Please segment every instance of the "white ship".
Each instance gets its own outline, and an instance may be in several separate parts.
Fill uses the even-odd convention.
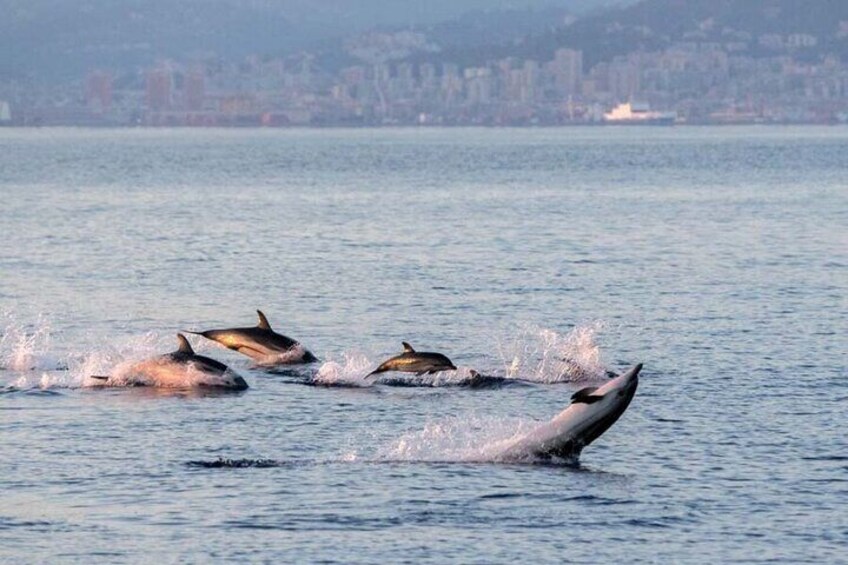
[[[618,105],[609,112],[604,113],[604,123],[611,124],[646,125],[670,125],[674,123],[677,117],[676,112],[666,112],[652,111],[647,104],[626,102]]]

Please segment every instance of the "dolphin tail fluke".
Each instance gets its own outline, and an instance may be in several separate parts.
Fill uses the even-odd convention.
[[[374,376],[383,372],[385,372],[385,370],[380,367],[377,368],[363,377],[367,380],[373,378]]]

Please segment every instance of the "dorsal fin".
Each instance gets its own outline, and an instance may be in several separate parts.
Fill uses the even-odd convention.
[[[577,391],[572,395],[571,399],[573,403],[582,403],[591,404],[600,400],[604,397],[602,396],[592,395],[597,389],[597,387],[587,387]]]
[[[190,344],[186,338],[183,334],[177,334],[179,345],[178,352],[183,353],[190,354],[194,354],[193,349]]]
[[[414,353],[415,351],[413,347],[408,343],[406,342],[402,342],[404,353]]]
[[[258,327],[267,330],[271,330],[271,327],[266,317],[261,310],[257,310],[257,312],[259,319]]]

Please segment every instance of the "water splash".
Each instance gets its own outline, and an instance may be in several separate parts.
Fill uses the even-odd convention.
[[[93,375],[118,377],[127,374],[134,364],[144,359],[157,355],[169,350],[167,346],[163,344],[163,338],[151,332],[138,336],[133,336],[111,341],[107,344],[102,344],[96,349],[91,350],[73,359],[69,364],[69,369],[72,377],[76,379],[78,386],[86,387],[101,384],[95,379],[91,379]]]
[[[54,388],[78,388],[98,385],[100,382],[90,377],[94,375],[115,375],[127,370],[136,362],[168,350],[162,338],[153,333],[148,333],[143,335],[124,338],[101,344],[97,348],[70,355],[65,364],[66,371],[57,372],[49,367],[38,374],[23,374],[10,385],[21,390],[36,388],[44,390]]]
[[[312,378],[312,382],[317,385],[326,386],[370,387],[375,384],[374,379],[366,378],[374,364],[366,355],[360,352],[343,352],[341,361],[330,360],[323,363]]]
[[[456,370],[440,371],[430,374],[423,374],[388,372],[377,375],[367,376],[377,365],[365,354],[358,352],[344,352],[341,361],[332,360],[325,362],[311,378],[310,383],[318,386],[355,387],[365,388],[380,385],[399,387],[450,387],[491,388],[511,383],[514,379],[482,375],[470,367],[460,366]]]
[[[603,380],[607,378],[607,367],[601,360],[600,348],[596,341],[597,334],[603,329],[603,323],[597,322],[590,325],[576,327],[566,334],[532,325],[521,327],[513,339],[507,340],[498,340],[497,347],[505,373],[507,377],[542,383],[578,382],[582,381]]]
[[[43,315],[39,315],[33,326],[20,322],[12,313],[3,313],[0,323],[3,327],[0,337],[0,369],[4,369],[17,372],[40,370],[63,370],[67,368],[66,364],[49,353],[51,344],[52,326]]]
[[[406,433],[377,450],[376,454],[367,460],[402,462],[499,462],[499,456],[506,448],[538,426],[539,422],[530,420],[471,415],[464,417],[455,417],[428,422],[423,429]],[[364,458],[356,452],[349,452],[341,458],[347,461],[356,461]]]

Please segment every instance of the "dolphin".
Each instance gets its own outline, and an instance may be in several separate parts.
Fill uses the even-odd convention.
[[[367,378],[377,374],[389,371],[407,372],[421,374],[433,373],[446,370],[456,370],[457,368],[445,355],[433,352],[416,352],[408,342],[402,342],[404,352],[387,360],[382,363],[373,371],[365,376]]]
[[[638,376],[642,368],[641,363],[598,387],[587,387],[579,390],[572,395],[570,405],[550,421],[511,442],[495,454],[495,459],[503,462],[561,459],[571,461],[576,461],[584,447],[588,446],[614,424],[627,408],[635,394],[638,384]]]
[[[145,386],[169,388],[212,387],[235,390],[243,390],[248,388],[246,380],[223,364],[213,359],[196,354],[183,334],[177,334],[179,346],[177,351],[141,361],[121,370],[110,376],[90,376],[96,382],[91,386]]]
[[[216,329],[199,332],[187,332],[205,337],[251,358],[260,366],[270,366],[314,362],[318,359],[298,342],[273,330],[262,311],[257,310],[259,321],[257,326],[240,328]]]

